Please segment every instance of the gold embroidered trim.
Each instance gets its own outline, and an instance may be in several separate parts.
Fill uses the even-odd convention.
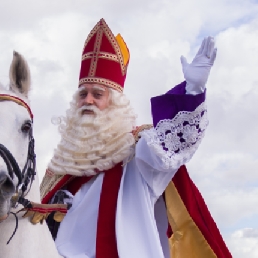
[[[63,175],[55,175],[54,172],[51,176],[49,172],[46,172],[40,185],[40,192],[41,200],[45,197],[48,192],[52,190],[55,186],[63,177]],[[47,171],[49,171],[48,169]]]
[[[119,63],[118,57],[116,55],[105,52],[99,52],[98,59],[100,58],[109,60],[114,61]],[[82,61],[87,59],[91,59],[93,56],[93,52],[91,52],[84,54],[82,57]]]
[[[95,83],[103,85],[114,89],[122,93],[123,92],[123,88],[118,84],[112,81],[105,79],[97,77],[85,77],[87,78],[82,78],[79,82],[79,86],[85,83]]]
[[[88,59],[92,58],[93,54],[93,52],[89,52],[85,54],[82,56],[82,61]]]
[[[102,40],[103,35],[103,31],[102,30],[98,30],[96,35],[95,44],[94,42],[93,58],[92,56],[91,61],[90,68],[88,76],[95,76],[96,72],[97,65],[99,57],[100,47]]]
[[[101,58],[114,61],[117,62],[119,62],[118,57],[116,55],[104,52],[100,52],[99,54],[99,58]]]

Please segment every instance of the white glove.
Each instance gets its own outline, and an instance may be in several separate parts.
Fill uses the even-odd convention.
[[[195,57],[192,62],[192,63],[189,64],[184,56],[181,56],[181,62],[184,75],[184,77],[187,83],[186,86],[186,93],[194,95],[199,94],[204,92],[206,83],[207,82],[210,71],[211,68],[215,60],[216,56],[217,50],[214,46],[214,38],[209,36],[208,38],[204,38],[201,46]]]

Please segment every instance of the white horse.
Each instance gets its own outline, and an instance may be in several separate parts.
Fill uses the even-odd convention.
[[[56,249],[50,233],[45,223],[42,224],[32,225],[28,219],[22,217],[22,213],[18,213],[18,227],[16,232],[7,246],[7,243],[16,228],[16,218],[10,211],[14,213],[22,208],[21,204],[14,208],[11,207],[11,198],[16,191],[19,180],[18,173],[12,171],[12,167],[14,166],[3,149],[7,148],[17,162],[20,170],[23,170],[27,160],[29,143],[31,138],[32,122],[32,115],[30,111],[28,99],[28,93],[30,89],[30,73],[26,62],[22,56],[14,51],[13,60],[10,69],[10,87],[7,91],[1,87],[0,92],[0,151],[2,154],[0,158],[0,258],[53,258],[60,257]],[[38,178],[36,174],[35,179],[29,192],[25,198],[40,203],[39,186]]]

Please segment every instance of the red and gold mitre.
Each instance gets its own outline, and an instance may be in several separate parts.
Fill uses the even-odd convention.
[[[90,33],[87,38],[85,42],[82,54],[82,58],[80,74],[79,81],[79,87],[85,83],[95,83],[103,85],[114,89],[120,92],[123,91],[126,74],[130,56],[129,51],[123,39],[120,34],[115,37],[103,18],[95,26]]]

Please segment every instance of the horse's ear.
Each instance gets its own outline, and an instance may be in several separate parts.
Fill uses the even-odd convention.
[[[11,90],[17,93],[18,92],[22,94],[26,97],[28,97],[28,93],[30,89],[30,71],[27,63],[23,56],[18,53],[19,52],[14,51],[13,54],[13,59],[10,68],[9,76],[10,78],[10,90]]]

